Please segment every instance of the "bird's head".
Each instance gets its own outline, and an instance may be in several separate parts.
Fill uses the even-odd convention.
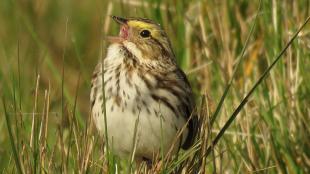
[[[113,20],[120,24],[120,32],[118,37],[110,37],[109,41],[120,43],[124,45],[130,49],[137,49],[141,53],[141,57],[148,59],[170,58],[174,59],[174,55],[169,39],[164,31],[159,24],[156,23],[151,20],[143,18],[124,18],[113,16],[112,17]],[[129,51],[135,51],[131,50]]]

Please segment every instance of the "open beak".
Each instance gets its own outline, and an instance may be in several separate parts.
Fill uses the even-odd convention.
[[[121,25],[125,25],[124,24],[126,25],[128,20],[127,19],[115,16],[111,16],[114,21]]]
[[[107,38],[110,42],[115,43],[120,43],[127,39],[128,37],[129,28],[127,24],[128,20],[127,19],[115,16],[111,16],[112,19],[119,24],[120,24],[120,31],[119,36],[108,36]]]

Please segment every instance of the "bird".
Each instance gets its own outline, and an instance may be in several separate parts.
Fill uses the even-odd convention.
[[[185,74],[178,65],[176,59],[171,43],[166,33],[159,24],[150,19],[137,17],[123,17],[111,16],[114,21],[118,24],[120,28],[119,35],[107,37],[108,44],[106,55],[104,59],[100,59],[92,75],[90,98],[91,112],[94,123],[100,135],[106,136],[109,146],[113,153],[121,158],[129,158],[134,148],[134,159],[138,161],[142,161],[146,160],[151,161],[161,152],[166,155],[170,150],[172,155],[178,153],[181,148],[185,150],[190,148],[194,143],[197,132],[197,117],[194,112],[195,103],[191,86]]]

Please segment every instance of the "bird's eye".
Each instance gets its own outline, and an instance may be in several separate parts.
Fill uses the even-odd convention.
[[[141,37],[146,38],[150,36],[150,34],[151,34],[149,30],[143,30],[140,32],[140,36],[143,36]]]

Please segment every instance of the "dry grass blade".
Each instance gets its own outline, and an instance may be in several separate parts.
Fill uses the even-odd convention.
[[[245,53],[246,49],[248,46],[248,45],[250,38],[252,35],[257,22],[258,16],[261,9],[262,4],[262,0],[260,0],[258,9],[254,20],[252,25],[248,36],[247,36],[245,44],[241,52],[241,55],[237,64],[235,67],[232,75],[229,82],[228,83],[222,96],[218,105],[217,106],[216,110],[212,116],[210,122],[211,128],[219,113],[220,111],[224,102],[224,101],[235,78],[237,70],[238,70]]]
[[[249,98],[255,90],[262,82],[264,80],[271,70],[280,59],[296,38],[309,21],[310,20],[310,16],[309,15],[301,27],[297,30],[293,36],[282,50],[280,53],[272,63],[265,71],[254,85],[235,110],[223,127],[212,142],[212,143],[208,148],[205,155],[208,156],[212,149],[212,146],[214,146],[218,143],[219,139],[223,136],[225,132],[229,127],[239,113],[243,108],[247,102],[248,102]]]

